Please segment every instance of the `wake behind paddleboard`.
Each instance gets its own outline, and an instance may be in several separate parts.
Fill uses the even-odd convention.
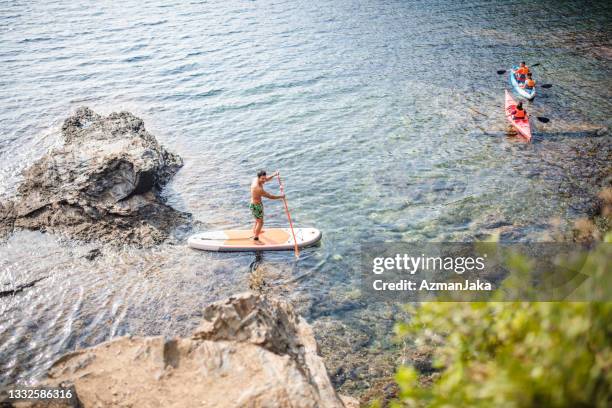
[[[251,230],[224,230],[204,232],[191,236],[188,240],[188,246],[195,249],[220,252],[231,251],[268,251],[293,250],[295,245],[290,228],[265,228],[259,237],[259,242],[252,239],[253,234]],[[298,248],[302,248],[316,244],[321,239],[322,235],[318,229],[312,228],[294,228]]]

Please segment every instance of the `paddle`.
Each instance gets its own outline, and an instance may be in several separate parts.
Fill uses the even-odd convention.
[[[541,123],[546,123],[550,122],[550,119],[546,117],[538,117],[540,116],[536,117],[538,121],[543,122]]]
[[[500,74],[501,75],[507,72],[507,70],[497,70],[497,74]],[[534,63],[536,64],[531,65],[531,67],[539,66],[542,64],[538,63]]]
[[[290,227],[294,242],[294,246],[295,256],[297,260],[299,257],[299,250],[296,238],[293,227],[291,216],[289,211],[287,201],[285,196],[283,199],[285,209],[288,219]],[[281,193],[283,195],[285,194],[284,189],[284,187],[281,180],[280,174],[281,173],[277,171],[277,175]]]

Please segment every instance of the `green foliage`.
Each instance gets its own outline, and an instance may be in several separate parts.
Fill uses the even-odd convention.
[[[414,338],[417,345],[435,345],[434,365],[442,370],[432,386],[420,386],[418,372],[413,367],[400,367],[395,376],[400,389],[399,399],[391,403],[391,407],[487,407],[509,408],[536,407],[612,407],[612,302],[490,302],[486,303],[424,303],[415,309],[411,321],[397,326],[398,335]],[[590,255],[587,274],[597,281],[607,283],[610,279],[610,245],[612,235],[608,234],[604,243]],[[527,263],[516,267],[527,267]]]

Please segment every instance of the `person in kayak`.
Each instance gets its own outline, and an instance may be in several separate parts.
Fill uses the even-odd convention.
[[[530,72],[524,61],[520,63],[520,65],[516,71],[516,79],[520,82],[526,81],[525,80],[527,75]]]
[[[259,236],[262,230],[264,223],[264,212],[262,200],[262,197],[275,200],[284,198],[284,195],[274,195],[269,193],[264,190],[263,185],[278,175],[277,171],[273,175],[267,176],[266,170],[259,170],[256,178],[254,178],[251,184],[251,199],[249,207],[251,213],[255,219],[255,223],[253,227],[253,240],[259,241]]]
[[[532,77],[532,73],[528,72],[530,73],[527,73],[527,77],[525,83],[522,87],[526,89],[532,89],[535,87],[536,83],[534,79]]]
[[[523,101],[519,101],[517,105],[515,107],[511,112],[512,116],[513,114],[513,119],[517,120],[518,119],[525,119],[527,115],[527,114],[523,107],[522,102]]]

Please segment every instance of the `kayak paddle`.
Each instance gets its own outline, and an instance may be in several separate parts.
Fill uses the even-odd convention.
[[[507,70],[497,70],[497,74],[501,75],[507,72]],[[530,66],[531,67],[539,66],[542,64],[538,63],[536,63]]]
[[[538,116],[537,118],[540,122],[545,123],[551,122],[550,121],[550,119],[546,117],[542,117]]]

